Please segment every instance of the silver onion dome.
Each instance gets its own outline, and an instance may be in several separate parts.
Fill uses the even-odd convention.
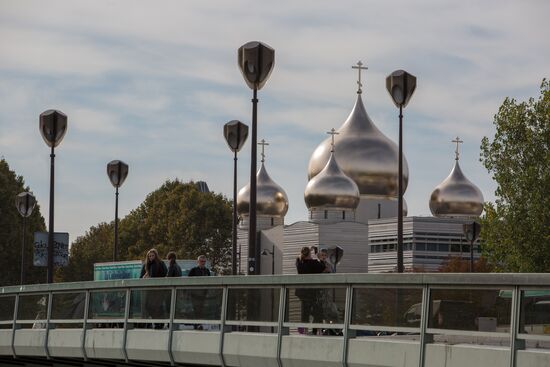
[[[361,195],[388,198],[394,198],[398,196],[398,146],[382,133],[375,125],[366,112],[360,93],[358,93],[356,103],[347,119],[338,131],[339,135],[335,141],[335,149],[338,153],[338,161],[342,171],[356,183]],[[308,176],[310,180],[320,173],[326,165],[330,158],[331,144],[330,137],[319,145],[311,156],[308,169]],[[403,170],[404,192],[408,183],[408,164],[403,156]]]
[[[360,200],[360,195],[359,190],[355,182],[345,174],[340,168],[333,153],[332,152],[324,169],[309,181],[306,187],[304,195],[305,203],[308,208],[317,208],[321,207],[328,208],[356,209]]]
[[[457,158],[454,166],[448,177],[435,188],[431,195],[429,203],[430,209],[433,215],[437,217],[477,217],[482,213],[483,209],[484,198],[479,188],[466,178],[461,169]]]
[[[273,181],[267,172],[263,161],[257,175],[257,202],[256,206],[257,210],[257,215],[262,215],[274,217],[284,217],[288,210],[288,198],[286,193],[278,184]],[[237,211],[240,216],[249,214],[250,196],[250,183],[249,183],[239,191],[237,198]]]

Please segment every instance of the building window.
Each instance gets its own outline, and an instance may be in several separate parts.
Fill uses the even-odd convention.
[[[326,210],[324,210],[324,219],[327,219],[328,217],[328,211]]]
[[[439,250],[437,248],[437,244],[433,244],[429,243],[428,245],[427,243],[427,251],[435,251]]]
[[[345,220],[346,218],[346,212],[344,211],[342,211],[342,219]]]
[[[271,226],[274,226],[274,219],[275,218],[271,217]]]

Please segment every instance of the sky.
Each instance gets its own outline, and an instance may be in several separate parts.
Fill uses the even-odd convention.
[[[129,176],[120,190],[119,216],[125,216],[166,180],[206,180],[211,190],[232,198],[233,157],[221,133],[226,122],[236,119],[251,125],[251,90],[247,87],[237,66],[237,48],[249,41],[263,41],[275,49],[275,67],[265,87],[259,91],[258,140],[265,139],[270,145],[266,147],[266,167],[272,179],[284,188],[290,200],[286,224],[308,218],[303,196],[306,185],[308,160],[329,129],[340,127],[352,109],[356,96],[357,71],[350,69],[360,59],[369,69],[363,73],[363,100],[370,116],[383,133],[397,142],[398,130],[397,112],[385,88],[385,77],[395,69],[404,69],[417,76],[417,89],[404,113],[404,153],[408,161],[410,176],[405,196],[410,215],[431,216],[428,203],[431,192],[448,175],[454,163],[454,144],[450,141],[458,135],[462,140],[460,164],[465,175],[480,188],[486,201],[494,201],[496,184],[479,160],[481,138],[494,136],[493,117],[507,95],[522,101],[538,95],[542,78],[550,76],[550,2],[544,0],[454,1],[429,0],[411,1],[204,1],[54,1],[0,0],[0,154],[33,190],[47,223],[49,200],[49,150],[39,132],[39,113],[55,107],[68,115],[68,131],[55,153],[55,231],[69,232],[71,241],[84,234],[92,226],[114,219],[114,190],[106,174],[106,163],[117,158],[130,165]],[[239,154],[238,187],[246,185],[250,172],[250,139]]]

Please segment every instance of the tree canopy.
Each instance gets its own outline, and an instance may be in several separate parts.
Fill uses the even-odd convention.
[[[496,194],[497,200],[493,203],[486,203],[481,236],[486,254],[498,270],[516,272],[550,272],[550,82],[546,79],[541,83],[539,100],[532,98],[528,101],[519,103],[514,99],[506,98],[494,119],[496,130],[493,140],[483,137],[481,148],[481,160],[497,184]]]
[[[2,253],[0,257],[0,269],[2,269],[2,275],[0,278],[0,286],[20,284],[21,258],[21,251],[23,231],[23,218],[19,213],[15,205],[15,199],[18,194],[25,191],[31,191],[29,187],[25,187],[24,179],[11,170],[7,162],[3,158],[0,161],[0,249]],[[44,219],[41,214],[39,205],[37,203],[31,216],[27,218],[25,256],[25,284],[38,283],[44,283],[46,280],[46,267],[35,267],[32,265],[33,257],[33,234],[37,231],[45,231],[45,224]]]
[[[168,180],[158,189],[149,194],[141,205],[129,213],[119,224],[119,260],[143,260],[147,251],[155,247],[163,257],[170,251],[175,251],[179,258],[194,259],[202,254],[206,255],[217,272],[224,272],[230,260],[232,220],[231,202],[219,194],[198,191],[194,182],[184,183],[178,180]],[[89,280],[93,279],[93,263],[112,260],[112,248],[114,240],[114,222],[99,224],[90,228],[85,235],[78,237],[71,245],[69,266],[59,271],[62,280],[66,281]]]

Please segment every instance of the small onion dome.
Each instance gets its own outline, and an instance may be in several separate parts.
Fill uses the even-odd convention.
[[[354,107],[344,124],[339,128],[335,143],[335,150],[338,154],[338,162],[343,172],[349,177],[354,180],[358,187],[361,195],[388,198],[394,198],[398,196],[398,146],[382,133],[375,125],[368,115],[362,101],[361,94],[358,94]],[[330,157],[331,147],[331,141],[329,137],[319,145],[311,156],[308,169],[308,178],[312,179],[321,172],[326,165]],[[404,193],[407,187],[409,174],[407,160],[403,156],[403,169]]]
[[[272,180],[266,170],[264,163],[263,162],[257,174],[257,201],[256,205],[257,211],[257,215],[261,215],[275,217],[284,217],[288,210],[288,197],[284,190]],[[250,183],[249,183],[239,191],[237,198],[237,211],[240,216],[249,215],[250,197]]]
[[[345,174],[340,168],[335,158],[334,153],[331,153],[329,160],[323,170],[309,181],[306,187],[304,195],[305,202],[308,209],[313,208],[321,208],[357,209],[360,199],[360,195],[359,190],[355,182]]]
[[[455,164],[451,172],[447,178],[435,188],[431,195],[429,204],[432,214],[437,217],[477,217],[482,213],[484,200],[481,190],[465,177],[459,165],[458,159],[456,159]]]

